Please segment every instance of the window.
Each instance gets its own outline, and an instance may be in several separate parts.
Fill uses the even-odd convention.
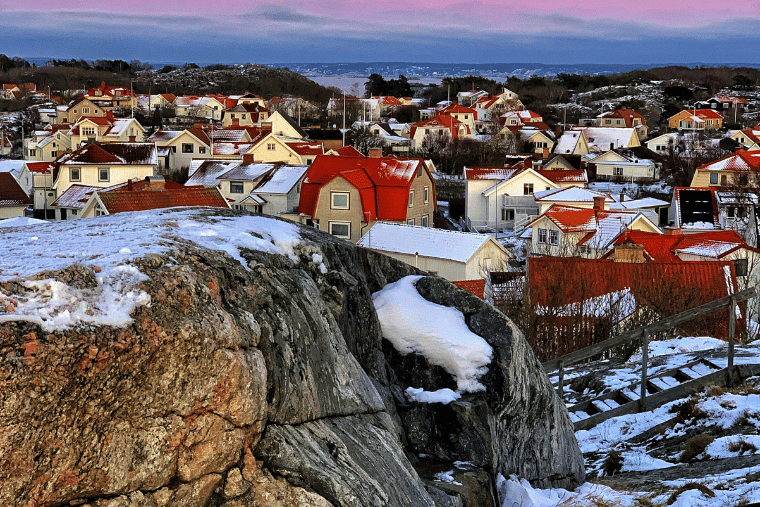
[[[407,220],[407,225],[414,226],[415,224],[415,218],[412,218]]]
[[[105,181],[109,181],[109,169],[107,168],[100,168],[98,171],[98,180],[102,182]]]
[[[107,214],[106,210],[102,207],[100,203],[97,203],[94,208],[94,215],[97,216],[103,216],[107,215]]]
[[[537,242],[541,244],[545,244],[549,241],[547,241],[548,233],[547,229],[539,228],[538,231],[538,235]]]
[[[275,143],[268,143],[267,146],[267,150],[270,151],[274,151],[276,146]]]
[[[414,205],[414,190],[410,190],[408,202],[408,206],[411,207]]]
[[[82,110],[82,114],[89,114],[89,112],[90,112],[88,107],[83,107]]]
[[[525,183],[524,186],[524,195],[532,195],[534,191],[534,184],[532,183]]]
[[[422,164],[420,164],[418,168],[417,175],[417,177],[421,177],[422,175]]]
[[[558,245],[558,243],[559,231],[555,230],[549,230],[549,243],[552,245]]]
[[[424,227],[428,227],[429,222],[428,215],[423,215],[421,218],[421,225]]]
[[[206,153],[206,149],[205,146],[200,146],[198,152],[199,150],[199,154],[204,154]]]
[[[29,152],[29,156],[36,156],[36,149],[30,149],[28,150]]]
[[[331,209],[350,209],[349,192],[331,192]]]
[[[82,135],[87,136],[91,136],[95,135],[95,128],[93,127],[83,127],[82,130]]]
[[[176,146],[171,146],[171,151],[172,153],[176,153]]]
[[[246,114],[242,114],[241,118],[244,119],[246,119]]]
[[[78,210],[76,209],[72,209],[71,212],[72,216],[76,216],[78,214]]]
[[[242,181],[230,181],[230,193],[242,194],[244,192],[243,187],[244,186]]]
[[[718,183],[718,173],[714,172],[712,173],[710,173],[710,180],[709,180],[711,185],[714,185]]]
[[[78,168],[70,168],[70,177],[71,181],[80,181],[80,169]]]
[[[502,208],[501,213],[501,220],[506,221],[514,221],[515,214],[515,210],[514,209],[510,209]]]
[[[623,168],[621,167],[614,167],[613,170],[613,175],[616,176],[623,176]]]
[[[748,259],[734,259],[734,264],[736,276],[748,276]]]
[[[337,237],[344,239],[350,239],[350,234],[351,224],[348,222],[329,222],[329,233]]]
[[[423,189],[423,199],[424,203],[428,203],[429,201],[429,187],[425,186]]]
[[[55,157],[53,158],[57,157],[57,151],[51,151],[51,157]]]
[[[194,148],[192,143],[182,143],[182,153],[192,153],[194,152]]]
[[[729,206],[728,208],[727,206],[726,214],[728,218],[733,218],[735,215],[735,210],[733,206]]]

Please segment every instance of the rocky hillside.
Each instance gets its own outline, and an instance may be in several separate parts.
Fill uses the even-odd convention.
[[[169,506],[491,506],[499,503],[496,480],[516,473],[538,487],[575,487],[584,480],[583,460],[567,414],[522,335],[500,312],[437,277],[407,278],[415,269],[313,230],[273,219],[237,214],[231,211],[167,210],[4,230],[0,275],[0,504],[26,506],[158,507]],[[444,312],[453,312],[487,354],[476,369],[424,333],[425,325],[437,321]],[[372,294],[401,280],[429,310],[403,320],[379,319]],[[387,339],[390,324],[418,337],[409,349]]]

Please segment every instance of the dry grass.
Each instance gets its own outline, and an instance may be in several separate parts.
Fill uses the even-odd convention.
[[[707,414],[702,409],[697,406],[700,399],[698,395],[693,395],[683,402],[673,405],[668,412],[676,414],[677,422],[685,423],[693,419],[696,420],[707,418]]]
[[[610,450],[607,456],[604,461],[602,470],[605,476],[612,476],[621,471],[623,464],[623,457],[621,452],[617,450]]]
[[[679,458],[678,462],[685,463],[691,462],[695,458],[704,452],[706,448],[714,439],[713,437],[707,434],[701,434],[690,439],[686,442],[684,450]]]
[[[654,503],[652,499],[655,496],[653,495],[649,496],[641,496],[636,498],[633,507],[660,507],[665,504],[659,503]]]
[[[754,453],[757,451],[757,447],[753,444],[741,438],[738,442],[733,442],[729,443],[728,448],[729,452],[737,452],[741,454],[746,452],[750,453]]]
[[[688,483],[674,491],[667,501],[667,505],[671,505],[676,502],[679,496],[686,491],[693,490],[698,490],[705,496],[709,498],[715,497],[715,493],[707,487],[701,484],[697,483]]]

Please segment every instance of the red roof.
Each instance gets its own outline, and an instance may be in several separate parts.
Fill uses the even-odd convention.
[[[587,182],[587,178],[586,171],[582,170],[537,170],[536,172],[547,179],[555,183],[585,182]]]
[[[480,299],[484,299],[485,288],[486,284],[486,279],[476,279],[474,280],[452,281],[453,284],[474,295],[480,298]]]
[[[438,114],[427,120],[414,123],[410,129],[410,137],[413,138],[417,129],[421,127],[433,127],[440,126],[448,128],[453,138],[457,138],[459,126],[463,123],[448,114]],[[464,126],[466,127],[469,133],[469,126]]]
[[[110,214],[121,212],[136,211],[182,206],[230,207],[217,188],[213,187],[208,188],[194,186],[192,187],[168,188],[160,191],[152,190],[117,190],[98,192],[99,198]]]
[[[473,114],[473,119],[477,119],[477,113],[475,109],[468,107],[462,105],[458,103],[454,103],[442,109],[442,112],[448,114]]]
[[[405,220],[408,208],[409,188],[420,166],[427,172],[427,167],[422,159],[401,159],[390,157],[371,158],[365,157],[350,157],[319,155],[309,167],[303,181],[299,205],[299,212],[313,217],[315,213],[320,191],[323,186],[337,177],[342,177],[359,190],[362,204],[362,211],[369,214],[369,220],[383,220],[398,221]],[[432,199],[435,203],[434,187]]]
[[[645,118],[642,115],[631,109],[622,108],[617,110],[600,115],[601,118],[622,118],[625,122],[625,126],[629,128],[634,127],[633,123],[633,119],[637,118],[641,120],[642,124],[646,124]]]
[[[14,177],[10,172],[0,172],[0,206],[26,206],[32,204],[32,202]]]
[[[594,229],[597,223],[606,218],[623,215],[636,215],[636,212],[628,211],[619,211],[601,210],[553,204],[550,208],[545,211],[539,218],[545,216],[561,229],[565,232],[580,231],[584,231]]]
[[[696,169],[718,170],[735,171],[760,171],[760,151],[755,151],[740,150],[716,160],[702,165]]]
[[[701,119],[722,119],[721,115],[715,111],[711,109],[698,109],[695,111],[691,110],[690,112],[694,115]]]
[[[51,172],[52,168],[52,164],[49,162],[26,162],[26,165],[30,172],[37,173],[47,173]]]
[[[289,147],[295,152],[299,155],[307,156],[310,155],[319,155],[324,153],[323,146],[321,143],[295,142],[288,142],[287,145]]]
[[[678,250],[690,249],[694,252],[699,249],[715,254],[717,258],[721,258],[738,249],[746,248],[754,251],[758,251],[746,243],[736,231],[728,230],[710,231],[686,234],[662,234],[633,230],[628,230],[615,240],[615,245],[624,244],[637,244],[643,246],[646,258],[658,262],[684,262],[676,254]],[[605,257],[611,256],[613,252],[609,252]]]
[[[365,157],[364,155],[351,145],[349,145],[333,150],[339,155],[345,157]]]
[[[664,318],[736,292],[738,292],[733,262],[718,261],[624,263],[606,260],[553,257],[530,257],[529,262],[529,286],[531,305],[536,308],[561,308],[567,305],[630,289],[638,308],[649,307]],[[709,332],[725,337],[728,312],[724,310],[707,317],[708,323],[719,324],[712,329],[700,328],[702,332]]]

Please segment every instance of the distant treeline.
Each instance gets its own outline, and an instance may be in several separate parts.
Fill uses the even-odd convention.
[[[110,86],[132,86],[136,93],[163,92],[179,94],[198,94],[213,93],[230,94],[255,93],[268,99],[275,96],[294,95],[324,105],[338,90],[327,88],[285,68],[275,69],[260,65],[246,66],[242,73],[239,66],[217,64],[201,67],[194,63],[187,63],[181,66],[167,65],[157,71],[149,64],[135,60],[128,62],[121,60],[50,60],[40,67],[18,57],[12,58],[0,54],[0,83],[32,82],[41,90],[49,87],[54,95],[65,90],[78,90],[96,87],[104,82]]]

